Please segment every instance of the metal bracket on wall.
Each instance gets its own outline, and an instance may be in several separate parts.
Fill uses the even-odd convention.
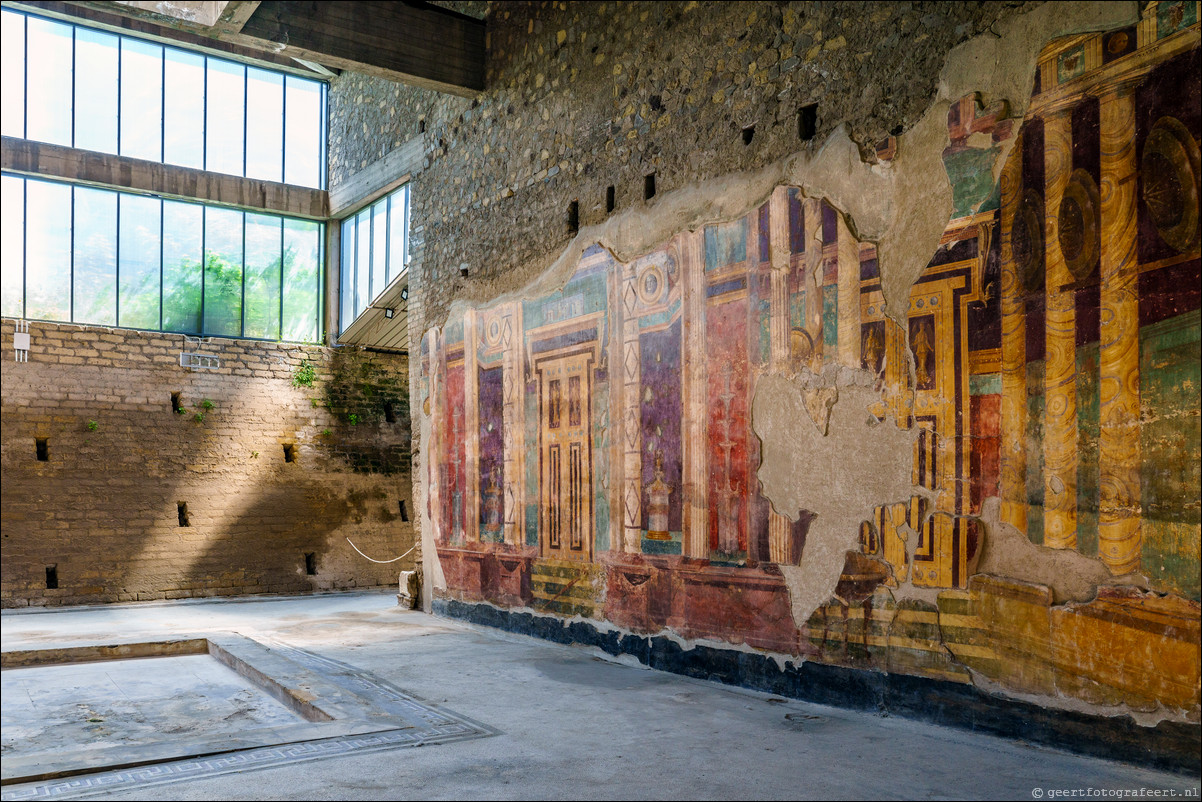
[[[19,319],[15,321],[15,328],[13,340],[14,354],[15,361],[20,362],[27,362],[31,343],[28,320]]]
[[[180,366],[184,368],[206,370],[220,369],[221,365],[219,355],[200,353],[199,349],[211,342],[211,338],[198,338],[185,336],[185,348],[194,350],[183,350],[180,355]]]

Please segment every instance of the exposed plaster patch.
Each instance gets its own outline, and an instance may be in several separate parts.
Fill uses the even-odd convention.
[[[805,381],[769,374],[758,382],[752,409],[752,427],[762,443],[762,463],[757,475],[764,493],[777,511],[796,520],[801,509],[817,514],[810,525],[800,566],[780,565],[789,592],[794,623],[803,628],[812,613],[833,595],[849,550],[857,549],[858,529],[850,523],[871,518],[874,506],[904,500],[915,493],[910,476],[915,433],[877,422],[867,409],[880,398],[872,389],[856,386],[841,388],[838,402],[831,407],[827,434],[803,421],[811,420],[805,399]]]
[[[1054,549],[1033,543],[1017,529],[1001,520],[999,498],[991,497],[984,502],[980,521],[984,527],[984,542],[978,572],[1005,577],[1018,577],[1026,581],[1047,586],[1051,589],[1054,604],[1091,601],[1096,597],[1098,585],[1130,585],[1146,589],[1149,581],[1138,573],[1115,577],[1101,560],[1083,555],[1073,549]]]
[[[999,100],[1010,103],[1012,117],[1024,113],[1037,56],[1050,39],[1086,31],[1111,29],[1139,21],[1138,3],[1059,2],[1047,4],[997,24],[995,32],[979,36],[951,50],[941,72],[938,93],[918,123],[898,138],[897,155],[888,163],[867,163],[845,125],[832,132],[821,148],[798,152],[755,171],[733,173],[683,187],[609,217],[603,224],[584,227],[559,255],[550,254],[514,274],[466,282],[448,311],[448,319],[470,307],[547,294],[561,288],[572,275],[584,249],[596,242],[610,250],[620,262],[628,262],[660,247],[679,232],[738,218],[765,201],[777,185],[800,186],[807,197],[824,198],[846,215],[858,240],[876,242],[888,315],[904,325],[910,289],[934,253],[953,210],[952,190],[941,157],[949,142],[946,117],[952,101],[976,92],[985,107]],[[1014,138],[1002,144],[992,167],[995,183]],[[528,285],[515,286],[515,276],[528,276],[533,270],[540,276]]]
[[[584,227],[559,255],[550,254],[514,274],[465,282],[447,313],[450,320],[469,308],[552,294],[570,279],[585,248],[597,242],[627,263],[661,247],[679,233],[738,218],[764,202],[778,185],[799,186],[807,197],[822,198],[842,212],[858,240],[876,242],[887,314],[905,328],[910,289],[934,253],[953,211],[952,189],[941,156],[948,146],[947,115],[951,102],[975,92],[985,108],[998,101],[1009,102],[1012,117],[1024,113],[1037,56],[1051,38],[1089,31],[1111,29],[1139,21],[1136,2],[1057,2],[998,23],[996,30],[950,50],[941,73],[938,94],[918,123],[898,138],[896,157],[888,163],[867,163],[845,125],[833,131],[820,148],[799,152],[759,169],[697,182],[610,216],[603,224]],[[855,522],[870,519],[873,507],[924,492],[910,484],[914,432],[876,424],[866,410],[881,397],[854,371],[842,368],[835,382],[765,376],[757,387],[752,423],[764,446],[760,480],[775,508],[795,520],[801,508],[818,514],[809,531],[802,566],[781,566],[790,593],[795,623],[801,628],[815,609],[832,596],[848,550],[857,548]],[[1000,536],[995,504],[993,525],[985,528],[981,571],[1024,577],[1048,576],[1058,600],[1092,598],[1100,581],[1115,582],[1100,562],[1072,552],[1039,548],[1013,529]],[[446,589],[434,546],[433,525],[423,507],[424,554],[430,555],[430,575],[435,588]],[[896,595],[934,603],[938,590],[914,587],[907,579]],[[991,167],[995,184],[1013,145],[1014,137],[1002,143]],[[430,417],[422,415],[420,429],[423,444],[430,435]],[[516,286],[533,269],[540,273],[533,282]],[[908,537],[907,552],[916,547],[917,537]],[[805,415],[815,427],[796,425]]]

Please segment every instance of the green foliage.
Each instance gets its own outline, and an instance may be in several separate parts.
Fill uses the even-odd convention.
[[[295,388],[304,387],[312,387],[316,377],[316,372],[314,367],[310,361],[306,358],[301,363],[294,372],[291,384]]]
[[[194,421],[198,422],[203,422],[204,418],[204,414],[202,412],[198,412],[193,415]]]
[[[209,411],[215,408],[215,404],[211,400],[206,398],[201,401],[199,405],[205,412]]]
[[[321,436],[327,438],[332,437],[332,431],[328,428],[322,429]]]
[[[282,294],[283,326],[280,319],[281,306],[280,289],[281,260],[278,256],[265,265],[253,265],[247,270],[217,251],[206,250],[203,261],[182,257],[165,260],[162,273],[162,330],[233,337],[242,336],[318,343],[316,295],[298,289],[317,286],[317,267],[298,257],[294,246],[284,250],[282,271],[286,289]],[[76,296],[84,307],[77,319],[111,326],[116,322],[112,301],[116,294],[114,264],[78,275]],[[123,286],[120,293],[121,325],[139,328],[159,329],[160,301],[159,271],[154,269],[130,286]],[[246,292],[245,326],[243,330],[243,284]]]
[[[355,413],[350,413],[346,415],[347,421],[351,426],[357,425],[360,421],[359,415]]]
[[[87,423],[87,428],[89,431],[94,432],[98,430],[99,426],[98,421],[91,419]]]
[[[181,406],[182,407],[178,407],[174,410],[176,414],[182,415],[186,414],[186,410]]]
[[[252,450],[251,454],[252,458],[258,458],[259,454],[260,453],[256,450]]]

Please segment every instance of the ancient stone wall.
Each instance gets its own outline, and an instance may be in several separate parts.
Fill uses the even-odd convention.
[[[420,562],[419,548],[397,564],[373,564],[355,552],[346,537],[374,559],[390,559],[414,547],[415,528],[407,519],[412,511],[406,358],[341,349],[222,339],[197,344],[177,335],[33,322],[28,362],[13,361],[13,320],[5,319],[3,329],[1,468],[2,472],[3,579],[0,598],[4,606],[50,605],[393,586],[400,571]],[[181,350],[218,356],[221,367],[210,370],[180,368]]]
[[[423,106],[409,92],[346,77],[339,87],[376,103],[336,135],[339,158],[376,158],[348,140],[423,122],[432,150],[414,180],[414,220],[426,246],[415,273],[413,404],[421,448],[418,482],[435,609],[767,689],[789,686],[791,670],[853,688],[909,689],[911,711],[937,686],[966,709],[999,697],[1146,725],[1181,723],[1195,744],[1200,711],[1199,618],[1199,214],[1199,15],[1197,2],[973,6],[972,20],[939,16],[969,12],[905,4],[662,4],[490,6],[490,89],[476,99]],[[803,114],[818,99],[813,129]]]
[[[413,246],[424,253],[414,264],[414,343],[427,326],[441,322],[453,298],[485,299],[530,282],[570,240],[569,205],[577,202],[579,226],[597,225],[618,212],[646,208],[647,176],[654,174],[657,196],[730,172],[756,169],[801,149],[816,149],[836,127],[846,124],[867,154],[892,133],[907,131],[931,103],[944,57],[950,49],[1035,3],[926,3],[533,2],[503,2],[489,6],[486,92],[474,99],[456,98],[347,72],[331,83],[330,95],[330,182],[333,187],[410,138],[422,138],[427,164],[413,178]],[[450,4],[477,15],[481,4]]]

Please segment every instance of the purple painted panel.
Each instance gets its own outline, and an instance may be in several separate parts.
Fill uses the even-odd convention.
[[[478,379],[479,451],[479,516],[481,539],[500,539],[502,532],[502,519],[501,490],[504,486],[503,396],[502,367],[479,369]]]
[[[681,428],[683,418],[681,376],[681,325],[678,318],[666,330],[642,333],[639,338],[641,354],[641,378],[639,399],[642,436],[642,485],[644,489],[654,481],[657,457],[661,460],[663,479],[670,487],[668,525],[670,531],[681,531],[682,481]],[[649,506],[644,498],[641,526],[645,531],[648,527]]]

